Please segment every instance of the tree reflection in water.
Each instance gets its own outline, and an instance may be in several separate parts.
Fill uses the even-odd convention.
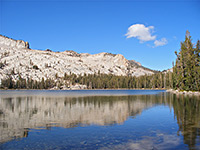
[[[184,138],[184,143],[188,145],[190,149],[194,149],[195,145],[198,143],[198,144],[200,148],[200,100],[198,97],[194,97],[182,95],[170,95],[170,100],[173,106],[174,110],[174,115],[176,116],[178,125],[179,125],[179,129],[178,133],[179,135],[180,131]]]

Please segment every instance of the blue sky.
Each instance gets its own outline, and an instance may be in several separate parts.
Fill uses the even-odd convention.
[[[73,50],[79,53],[89,53],[94,54],[102,52],[107,52],[124,55],[128,59],[133,59],[139,62],[146,67],[157,70],[163,70],[172,67],[172,61],[175,61],[175,56],[174,51],[180,49],[180,42],[184,40],[186,30],[190,31],[194,44],[200,37],[200,16],[200,1],[196,0],[159,1],[159,0],[150,1],[144,0],[140,1],[128,0],[107,0],[109,1],[101,0],[81,0],[77,1],[51,0],[28,0],[24,1],[14,0],[0,0],[0,34],[16,39],[24,40],[29,42],[32,49],[37,49],[44,50],[48,48],[54,51],[58,51]]]

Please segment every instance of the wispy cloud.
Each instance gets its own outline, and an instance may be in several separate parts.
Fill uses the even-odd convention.
[[[152,32],[154,28],[153,26],[145,27],[145,25],[141,24],[137,24],[130,26],[128,29],[127,35],[126,33],[127,38],[132,38],[132,37],[136,38],[140,40],[140,42],[144,42],[154,40],[156,39],[156,36],[154,36],[153,37]]]
[[[154,43],[155,47],[166,45],[168,42],[166,38],[163,38],[159,40],[155,40]]]
[[[160,46],[166,45],[168,42],[166,38],[162,38],[159,40],[156,39],[156,35],[152,35],[153,29],[154,31],[154,26],[146,26],[143,24],[135,24],[131,26],[128,29],[127,33],[125,34],[127,38],[135,38],[139,39],[140,43],[146,42],[149,41],[154,41],[154,46],[151,46],[154,48]]]

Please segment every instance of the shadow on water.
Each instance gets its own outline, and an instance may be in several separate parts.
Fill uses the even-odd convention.
[[[162,105],[166,106],[173,110],[175,118],[179,127],[177,134],[183,135],[184,144],[187,144],[189,149],[196,149],[196,147],[200,145],[200,100],[196,97],[179,96],[163,92],[155,95],[142,95],[120,96],[100,96],[68,97],[64,96],[54,97],[46,95],[33,95],[31,96],[27,95],[11,97],[0,97],[0,142],[3,143],[10,141],[10,140],[24,137],[28,137],[30,129],[44,129],[51,130],[52,127],[76,128],[94,125],[101,126],[110,126],[122,124],[129,118],[135,118],[145,110]]]

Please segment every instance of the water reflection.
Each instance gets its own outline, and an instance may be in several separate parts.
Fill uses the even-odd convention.
[[[164,149],[166,150],[171,149],[179,145],[181,141],[178,137],[173,135],[160,133],[157,133],[155,137],[148,136],[143,139],[135,141],[131,140],[128,142],[124,144],[118,144],[113,146],[103,147],[99,150],[160,150]],[[163,142],[158,142],[161,141]]]
[[[108,97],[104,96],[100,97],[82,97],[72,98],[68,97],[58,98],[46,97],[42,96],[28,97],[2,98],[0,101],[0,118],[1,122],[0,127],[1,136],[0,137],[0,141],[6,141],[15,137],[24,137],[28,135],[28,128],[46,127],[48,129],[53,126],[58,126],[68,128],[79,126],[94,124],[101,125],[107,125],[118,124],[122,123],[130,116],[134,116],[141,113],[145,109],[154,105],[152,100],[152,96],[145,95],[147,96],[128,96]]]
[[[182,134],[184,138],[184,143],[188,145],[190,149],[193,149],[200,144],[200,100],[195,97],[188,97],[178,96],[171,94],[163,93],[158,95],[144,95],[122,96],[101,96],[79,97],[53,97],[41,95],[27,96],[23,95],[22,97],[13,97],[5,96],[0,98],[0,142],[5,142],[15,138],[27,137],[30,128],[40,128],[51,129],[51,127],[56,126],[67,128],[73,128],[79,126],[85,126],[93,124],[104,126],[105,125],[123,124],[130,116],[133,118],[142,113],[145,109],[147,109],[157,105],[165,105],[174,110],[174,115],[180,128],[177,134]],[[150,137],[141,140],[136,143],[134,141],[127,143],[130,147],[139,147],[144,146],[146,142],[152,143],[157,139]],[[176,144],[175,140],[171,140],[173,144]],[[156,146],[162,148],[163,144]],[[163,136],[166,140],[167,135]],[[117,146],[122,147],[122,144]],[[176,138],[172,137],[168,139]]]
[[[179,124],[179,129],[178,134],[180,133],[183,135],[184,139],[184,143],[188,145],[190,149],[194,149],[197,144],[200,150],[200,99],[197,97],[192,97],[181,95],[172,95],[171,94],[170,99],[173,105],[174,110],[174,114],[177,120],[178,126]]]

